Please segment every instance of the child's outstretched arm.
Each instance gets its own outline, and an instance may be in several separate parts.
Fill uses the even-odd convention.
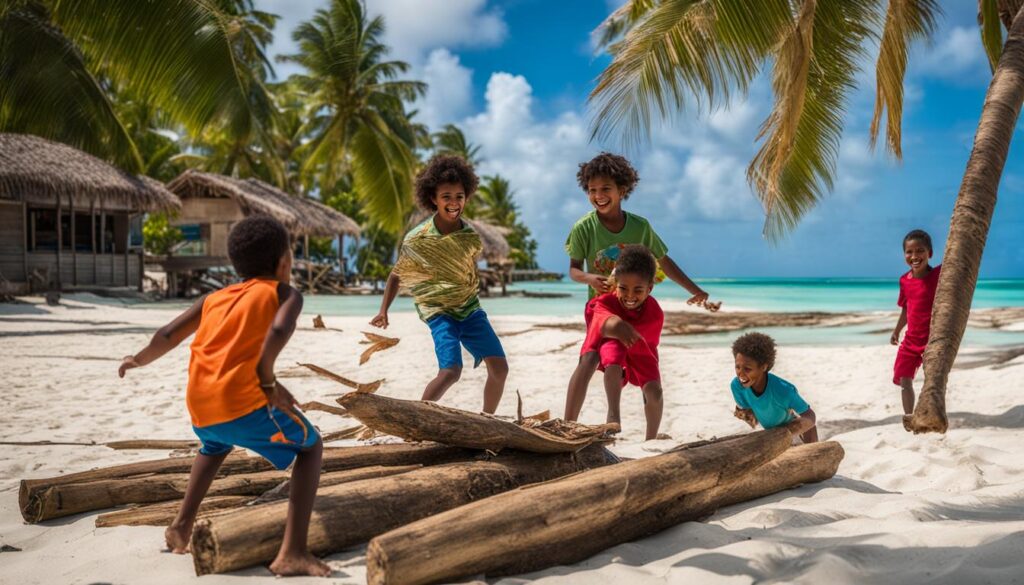
[[[592,274],[584,271],[584,260],[580,259],[571,259],[570,264],[569,275],[572,280],[585,284],[593,288],[599,295],[608,292],[609,286],[606,277],[596,274]]]
[[[204,296],[199,299],[188,309],[172,321],[156,332],[148,345],[135,355],[125,356],[118,370],[119,377],[123,378],[127,370],[147,365],[166,354],[195,332],[198,328],[201,320],[203,304],[206,297]]]
[[[895,328],[891,336],[890,341],[891,345],[898,345],[901,332],[907,323],[907,308],[904,306],[899,317]]]
[[[816,425],[816,415],[812,408],[808,408],[804,413],[797,415],[795,419],[787,423],[786,427],[792,435],[801,435]]]
[[[380,312],[368,323],[373,326],[385,329],[389,326],[388,311],[399,291],[400,285],[400,277],[392,270],[386,282],[381,305]]]
[[[610,316],[603,323],[601,329],[602,336],[616,339],[622,343],[625,347],[630,348],[642,338],[638,331],[629,323],[616,316]]]
[[[700,306],[705,306],[712,311],[716,311],[720,305],[720,303],[715,304],[707,303],[709,295],[688,277],[676,263],[667,254],[657,261],[659,265],[667,277],[678,284],[693,295],[686,303],[693,304]]]
[[[257,374],[261,388],[267,396],[269,402],[280,410],[290,411],[295,403],[295,400],[287,389],[277,381],[273,371],[276,359],[294,332],[303,304],[302,294],[288,284],[278,283],[279,307],[265,339],[257,369]]]

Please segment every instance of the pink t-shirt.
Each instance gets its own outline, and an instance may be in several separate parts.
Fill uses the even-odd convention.
[[[934,267],[924,278],[914,278],[910,270],[899,279],[900,290],[897,305],[906,308],[907,314],[907,328],[903,343],[907,347],[916,351],[923,351],[928,341],[930,320],[934,298],[942,265]]]

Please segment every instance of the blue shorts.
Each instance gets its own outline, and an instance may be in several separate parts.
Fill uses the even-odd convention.
[[[296,412],[298,421],[292,418],[286,413],[267,405],[241,417],[222,423],[201,427],[192,426],[195,433],[202,443],[199,453],[206,455],[220,455],[230,452],[234,446],[245,448],[254,451],[266,459],[278,469],[285,469],[290,465],[298,453],[315,445],[321,437],[313,425],[300,413]]]
[[[433,338],[436,355],[440,369],[459,367],[463,366],[460,343],[466,348],[474,358],[474,367],[477,367],[482,360],[489,357],[506,357],[501,344],[483,310],[476,310],[465,319],[460,321],[450,316],[442,314],[431,318],[427,322]]]

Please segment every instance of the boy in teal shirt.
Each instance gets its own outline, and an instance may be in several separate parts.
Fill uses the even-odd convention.
[[[577,176],[579,184],[586,193],[594,209],[576,222],[569,233],[565,246],[570,258],[570,279],[588,285],[588,299],[610,291],[608,279],[611,275],[621,250],[628,244],[642,244],[655,256],[661,272],[693,295],[687,302],[705,307],[712,311],[717,311],[721,303],[707,303],[708,294],[692,281],[667,254],[667,247],[645,218],[622,210],[622,203],[634,189],[639,179],[638,174],[625,157],[604,152],[589,161],[581,164]],[[595,351],[583,352],[568,385],[564,419],[575,421],[580,414],[589,383],[601,360]],[[590,315],[585,310],[585,318],[589,327]]]
[[[799,394],[793,384],[768,372],[774,365],[776,350],[774,341],[769,335],[753,332],[739,337],[732,346],[734,357],[736,377],[731,381],[731,389],[736,405],[734,416],[746,422],[753,428],[759,423],[766,429],[784,426],[794,435],[799,435],[804,443],[817,442],[816,416],[813,410]]]

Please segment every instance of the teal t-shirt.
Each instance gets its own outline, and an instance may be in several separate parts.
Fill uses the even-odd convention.
[[[763,428],[768,429],[783,425],[791,420],[789,409],[801,415],[810,408],[798,393],[794,385],[768,372],[766,388],[761,396],[756,396],[752,389],[743,387],[738,378],[734,378],[731,383],[731,390],[737,405],[742,408],[752,410]]]
[[[574,260],[584,260],[586,272],[606,276],[610,276],[621,249],[627,244],[641,244],[648,248],[658,261],[667,254],[667,247],[645,218],[628,212],[624,212],[626,219],[623,229],[617,233],[611,232],[602,224],[595,211],[591,211],[576,222],[570,231],[565,246],[568,255]],[[588,287],[590,297],[597,295],[593,288]]]

